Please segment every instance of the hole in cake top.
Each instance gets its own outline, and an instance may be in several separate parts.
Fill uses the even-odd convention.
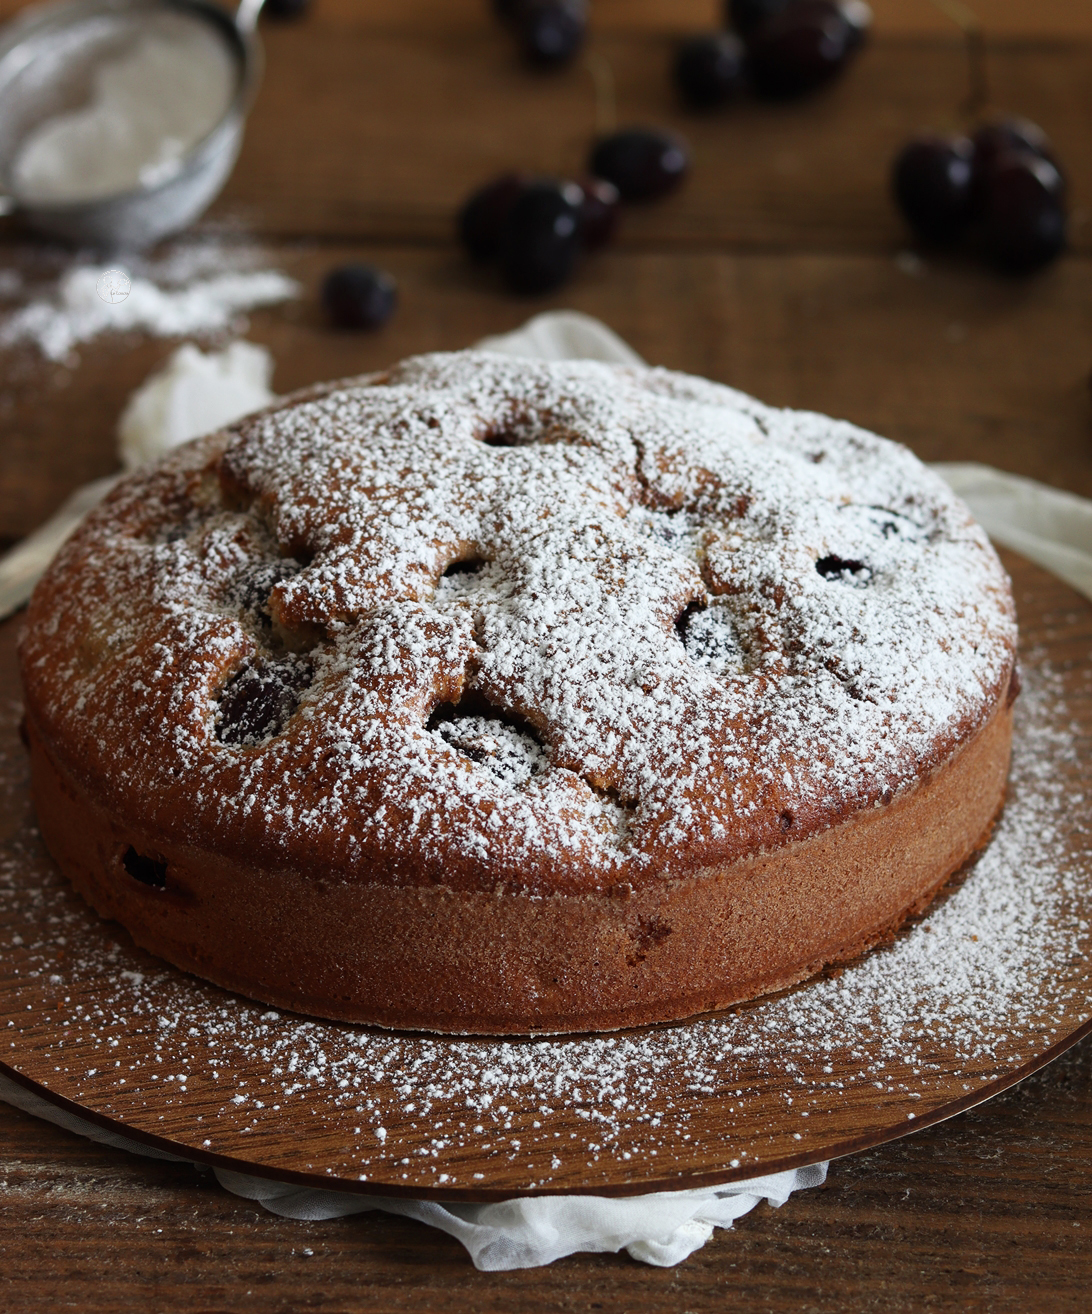
[[[301,695],[311,684],[314,673],[313,663],[306,657],[289,654],[278,659],[255,658],[244,664],[225,685],[218,698],[215,716],[215,736],[220,743],[236,746],[254,746],[282,732],[299,705]]]
[[[868,583],[872,576],[872,570],[864,561],[846,559],[834,553],[817,559],[815,568],[822,577],[829,580],[838,580],[858,585]]]
[[[478,690],[468,690],[457,704],[446,703],[434,708],[425,728],[472,762],[486,769],[501,782],[513,787],[521,786],[547,769],[549,760],[546,749],[534,727],[517,713],[495,707]]]
[[[499,448],[525,446],[530,445],[534,442],[534,438],[527,434],[521,434],[506,427],[494,430],[490,430],[485,433],[481,440],[485,445]]]
[[[738,632],[735,620],[724,604],[708,605],[702,602],[690,602],[676,621],[675,628],[690,661],[720,675],[743,671],[747,654]]]
[[[547,410],[526,412],[519,407],[514,414],[510,412],[506,418],[496,418],[479,431],[478,438],[484,445],[495,448],[511,448],[564,443],[581,445],[587,442],[587,437],[565,420]]]
[[[477,637],[482,627],[481,603],[494,596],[499,581],[495,572],[489,569],[495,564],[490,558],[475,555],[451,562],[445,569],[436,584],[434,599],[438,604],[451,603],[471,604],[474,611],[474,625]]]
[[[477,574],[489,564],[488,558],[472,557],[452,562],[443,572],[443,578],[450,578],[454,576]]]
[[[298,566],[300,570],[305,569],[312,564],[317,554],[316,549],[309,544],[299,541],[293,544],[291,549],[285,556],[284,560],[293,560]]]
[[[584,781],[602,801],[629,812],[635,811],[638,805],[638,800],[634,797],[626,795],[616,786],[599,784],[593,776],[584,776]]]
[[[248,492],[243,499],[234,499],[237,508],[247,516],[267,550],[269,560],[288,561],[294,563],[296,573],[312,564],[318,552],[307,526],[283,521],[283,508],[275,498],[260,496]]]
[[[122,857],[122,863],[127,873],[137,881],[152,888],[161,889],[166,887],[167,862],[159,858],[141,854],[131,844]]]
[[[687,604],[676,620],[675,629],[680,639],[685,645],[687,632],[692,619],[698,614],[706,609],[707,604],[697,599]]]

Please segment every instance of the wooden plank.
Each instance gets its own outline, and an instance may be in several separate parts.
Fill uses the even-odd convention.
[[[832,1165],[826,1187],[796,1195],[778,1211],[763,1204],[676,1269],[656,1270],[615,1255],[578,1255],[539,1270],[480,1275],[455,1240],[415,1222],[377,1213],[317,1223],[282,1219],[221,1190],[211,1175],[97,1146],[0,1104],[0,1173],[5,1197],[0,1219],[0,1307],[23,1314],[52,1314],[61,1309],[128,1314],[158,1308],[177,1314],[293,1314],[309,1308],[389,1314],[446,1308],[533,1314],[547,1311],[638,1310],[652,1314],[762,1309],[781,1314],[823,1309],[917,1314],[921,1309],[1080,1310],[1092,1276],[1092,1248],[1087,1237],[1092,1190],[1082,1169],[1092,1155],[1092,1042],[1086,1042],[1027,1082],[953,1121]]]
[[[268,235],[449,242],[455,210],[473,186],[513,166],[552,175],[582,171],[596,127],[592,81],[582,64],[548,77],[533,75],[513,61],[505,33],[491,27],[435,35],[347,31],[316,22],[306,35],[283,26],[267,31],[268,75],[253,113],[238,168],[213,213],[233,217]],[[887,250],[910,239],[889,197],[890,164],[903,142],[920,127],[955,128],[966,91],[966,60],[957,38],[876,41],[841,83],[805,102],[773,105],[750,99],[708,116],[687,113],[678,105],[667,78],[674,41],[662,34],[604,34],[591,45],[615,72],[618,122],[661,124],[683,133],[693,145],[694,172],[682,192],[662,202],[628,209],[620,238],[624,246],[722,247]],[[1092,47],[1085,44],[995,45],[989,63],[996,105],[1036,120],[1051,134],[1071,180],[1076,248],[1090,249],[1086,212],[1092,204],[1092,143],[1084,127],[1092,113]]]
[[[1036,280],[1017,284],[956,261],[930,263],[916,276],[903,272],[893,259],[880,256],[663,254],[614,251],[588,261],[571,285],[550,298],[515,299],[454,251],[398,247],[282,247],[271,250],[270,261],[303,280],[303,300],[253,315],[250,336],[270,346],[278,365],[274,385],[282,393],[321,379],[378,368],[415,351],[462,348],[488,333],[505,331],[550,306],[572,306],[603,318],[651,361],[729,382],[770,402],[826,411],[906,442],[925,459],[979,460],[1091,496],[1088,306],[1092,303],[1092,261],[1070,257]],[[15,538],[31,530],[76,486],[114,468],[114,427],[128,393],[172,351],[175,342],[105,336],[83,347],[78,369],[47,365],[28,348],[0,356],[0,391],[6,411],[0,454],[0,536]],[[368,259],[392,270],[401,288],[401,308],[386,329],[376,334],[343,334],[327,329],[317,304],[317,286],[334,262]]]
[[[501,170],[519,167],[552,175],[581,172],[596,128],[592,79],[583,64],[552,75],[535,75],[514,60],[508,35],[485,19],[448,29],[425,22],[411,32],[355,25],[320,7],[305,24],[266,24],[267,72],[236,171],[212,213],[268,236],[445,243],[452,239],[453,214],[469,190]],[[658,204],[629,209],[620,239],[628,248],[713,246],[750,249],[889,250],[910,239],[888,196],[889,165],[901,144],[921,126],[954,127],[966,89],[965,57],[955,28],[948,36],[878,38],[841,83],[804,102],[771,106],[751,99],[709,116],[686,113],[677,103],[667,77],[675,38],[662,31],[601,31],[588,47],[615,71],[619,123],[659,123],[685,133],[693,147],[694,173],[681,193]],[[995,104],[1033,118],[1050,132],[1070,177],[1074,211],[1073,242],[1078,251],[1092,250],[1092,141],[1084,128],[1092,113],[1092,44],[997,40],[991,45],[990,66]]]

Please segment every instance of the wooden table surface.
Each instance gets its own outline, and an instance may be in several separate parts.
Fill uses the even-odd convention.
[[[545,77],[522,70],[483,0],[316,0],[304,21],[262,25],[268,68],[235,175],[199,230],[228,249],[263,246],[267,260],[303,281],[301,300],[252,315],[249,336],[273,349],[278,390],[374,367],[416,350],[459,347],[552,306],[572,306],[604,318],[651,361],[713,376],[774,402],[834,412],[906,442],[925,459],[977,459],[1092,496],[1092,133],[1092,2],[1078,0],[972,0],[986,33],[993,103],[1038,121],[1052,136],[1071,182],[1071,253],[1031,280],[1006,280],[965,259],[915,252],[886,194],[890,158],[916,128],[956,126],[967,81],[959,31],[930,0],[875,0],[875,39],[844,81],[811,101],[775,106],[750,103],[698,118],[679,110],[665,73],[678,34],[714,25],[715,0],[592,0],[591,47],[615,72],[619,120],[665,123],[683,130],[694,145],[695,173],[680,195],[626,215],[621,240],[555,296],[517,300],[463,260],[451,237],[453,210],[470,187],[504,167],[576,172],[595,126],[592,80],[583,66]],[[229,1195],[192,1168],[135,1161],[0,1106],[0,1310],[221,1311],[567,1310],[1087,1310],[1092,1279],[1088,1169],[1092,1153],[1092,1045],[1085,1043],[1018,1088],[951,1122],[833,1165],[827,1187],[795,1197],[779,1212],[762,1206],[674,1270],[655,1270],[618,1256],[576,1256],[539,1271],[479,1275],[457,1243],[418,1224],[377,1214],[325,1223],[286,1222]],[[0,353],[0,545],[30,531],[78,484],[114,469],[114,427],[125,397],[177,344],[129,336],[97,339],[67,365],[47,365],[27,347]],[[314,294],[326,269],[348,257],[381,263],[400,282],[399,314],[376,335],[339,335],[325,328]],[[0,220],[0,268],[45,280],[65,263]]]

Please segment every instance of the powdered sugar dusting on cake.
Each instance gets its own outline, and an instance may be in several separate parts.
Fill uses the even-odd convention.
[[[44,1084],[103,1113],[152,1133],[168,1111],[175,1136],[196,1151],[264,1159],[263,1133],[301,1114],[336,1160],[338,1177],[425,1191],[490,1186],[483,1160],[522,1190],[549,1190],[631,1171],[635,1184],[710,1167],[762,1170],[768,1159],[830,1144],[831,1126],[842,1128],[850,1098],[928,1111],[959,1093],[969,1098],[997,1077],[1035,1059],[1092,1016],[1088,977],[1089,806],[1080,789],[1087,750],[1061,692],[1075,684],[1033,653],[1024,695],[1019,699],[1010,798],[993,840],[966,881],[897,940],[840,973],[719,1017],[609,1036],[515,1041],[408,1037],[284,1016],[217,990],[121,945],[56,874],[28,823],[0,848],[0,944],[7,969],[1,992],[9,1020],[4,1059],[19,1070],[21,1046],[54,1036]],[[4,708],[0,789],[25,789],[11,708]],[[776,1136],[762,1102],[770,1088],[781,1091]],[[305,1172],[314,1149],[303,1149],[294,1167]],[[26,999],[56,1001],[26,1013]]]
[[[986,538],[957,499],[906,450],[842,422],[768,408],[728,388],[667,371],[461,353],[416,358],[377,378],[332,387],[194,447],[123,486],[69,546],[36,602],[26,654],[28,679],[49,668],[53,725],[62,740],[92,745],[81,772],[115,799],[139,795],[149,823],[181,779],[196,801],[201,842],[303,867],[315,835],[341,832],[340,870],[366,880],[361,855],[382,850],[409,855],[406,880],[457,853],[463,880],[486,888],[564,889],[566,860],[577,855],[584,888],[623,882],[628,870],[672,875],[676,854],[699,846],[709,867],[810,834],[858,807],[883,803],[945,757],[993,711],[1009,675],[1016,636],[1006,579]],[[449,720],[493,719],[493,744],[428,724],[446,706]],[[133,746],[131,759],[96,760],[94,745],[120,739]],[[79,617],[62,581],[81,560]],[[218,835],[206,832],[213,799]]]

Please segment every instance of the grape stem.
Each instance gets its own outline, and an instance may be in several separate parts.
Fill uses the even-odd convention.
[[[990,101],[986,59],[985,36],[981,21],[973,10],[961,0],[932,0],[933,5],[960,28],[964,35],[965,46],[968,62],[968,96],[963,108],[964,114],[971,119],[975,118]]]

